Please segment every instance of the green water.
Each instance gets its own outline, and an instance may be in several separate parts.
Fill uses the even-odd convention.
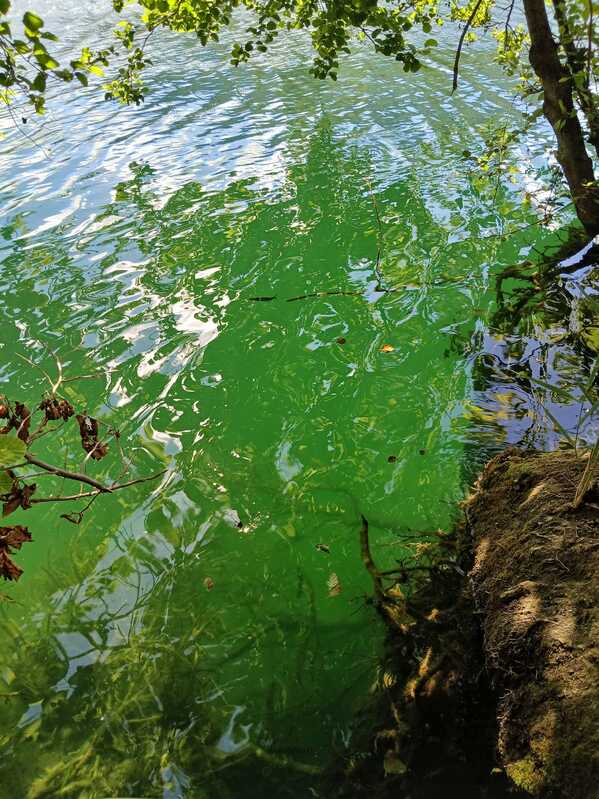
[[[307,74],[305,44],[292,38],[267,58],[236,71],[225,62],[228,40],[203,52],[189,39],[163,35],[150,77],[150,100],[139,110],[103,105],[93,92],[56,98],[48,120],[27,123],[37,147],[7,126],[1,157],[0,373],[3,393],[33,403],[46,388],[43,375],[19,354],[54,375],[56,355],[68,376],[88,376],[64,387],[72,402],[119,428],[133,478],[166,469],[161,479],[97,501],[78,527],[59,517],[64,506],[18,512],[36,539],[16,557],[25,572],[2,607],[0,796],[106,796],[116,783],[125,797],[313,796],[317,778],[309,772],[352,745],[352,721],[376,679],[384,631],[366,597],[372,591],[359,554],[360,513],[369,518],[374,558],[386,568],[403,552],[402,535],[415,530],[449,529],[468,482],[488,453],[511,441],[555,447],[559,437],[545,416],[530,417],[540,398],[502,371],[544,346],[531,368],[553,380],[575,384],[587,354],[568,348],[549,323],[534,319],[526,337],[493,328],[495,270],[521,259],[546,236],[533,227],[507,238],[501,234],[534,219],[514,194],[482,190],[471,181],[461,154],[477,138],[477,126],[515,112],[484,49],[466,62],[460,94],[449,98],[449,50],[414,77],[360,49],[346,64],[338,85],[315,83]],[[41,2],[42,17],[74,48],[111,23],[91,2],[78,17]],[[38,442],[36,453],[78,465],[75,433]],[[569,430],[578,427],[580,407],[550,396],[554,413]],[[44,794],[39,781],[67,762],[76,773],[62,795],[51,778]],[[116,480],[122,467],[115,445],[93,474]],[[532,161],[543,153],[543,138],[521,150]],[[39,492],[57,487],[52,478],[39,477]]]

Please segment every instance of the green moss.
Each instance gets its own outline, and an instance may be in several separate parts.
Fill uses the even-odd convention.
[[[532,756],[528,756],[512,763],[506,765],[506,772],[515,785],[533,796],[537,796],[544,785],[545,779],[543,772],[536,765]]]

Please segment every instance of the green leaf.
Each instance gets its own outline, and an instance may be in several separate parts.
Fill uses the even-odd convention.
[[[60,63],[46,53],[42,52],[37,52],[39,53],[34,53],[34,56],[42,68],[46,70],[54,69],[58,67]]]
[[[15,436],[3,435],[0,438],[0,466],[3,467],[14,465],[23,461],[23,458],[26,451],[26,444],[20,439]]]
[[[588,382],[586,387],[586,391],[590,391],[592,389],[596,379],[599,375],[599,357],[597,357],[594,364],[591,369]]]
[[[53,70],[53,74],[60,79],[66,82],[70,82],[73,78],[73,74],[70,70],[66,69],[59,70]]]
[[[0,13],[5,14],[7,14],[10,9],[10,4],[9,0],[0,0]]]
[[[36,32],[43,27],[43,20],[39,16],[32,12],[26,11],[23,17],[23,22],[26,28],[27,28],[31,31]]]
[[[12,488],[13,480],[6,471],[0,471],[0,495],[10,494]]]
[[[88,79],[85,73],[79,72],[75,72],[75,76],[83,86],[87,87],[88,85]]]
[[[31,88],[41,93],[45,91],[46,87],[46,76],[44,72],[39,72],[36,76],[34,80],[31,85]]]
[[[424,46],[427,47],[434,47],[438,45],[438,41],[432,38],[430,38],[425,41]]]
[[[13,39],[13,46],[19,54],[27,54],[31,52],[31,47],[27,43],[22,40],[18,39]]]

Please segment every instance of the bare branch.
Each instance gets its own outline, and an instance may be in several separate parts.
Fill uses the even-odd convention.
[[[50,386],[52,386],[53,382],[51,378],[47,372],[43,368],[33,361],[25,356],[19,353],[15,353],[16,356],[27,363],[40,371],[44,376],[47,380]]]
[[[456,52],[453,70],[453,82],[452,95],[456,90],[458,85],[459,63],[463,44],[467,33],[472,24],[482,2],[482,0],[477,0],[477,1],[462,31]]]
[[[504,30],[504,43],[503,52],[506,53],[508,48],[509,38],[509,31],[513,29],[510,24],[515,5],[515,0],[512,0],[508,10]]]
[[[109,488],[102,491],[98,490],[94,491],[83,492],[73,495],[44,497],[36,498],[30,500],[32,504],[39,503],[66,501],[73,501],[84,498],[91,497],[95,497],[107,491],[112,492],[138,484],[157,479],[166,473],[169,470],[165,469],[162,471],[146,477],[133,480],[124,483],[116,484],[112,484]]]
[[[110,493],[113,489],[104,485],[88,475],[77,472],[72,472],[49,464],[37,458],[29,453],[25,453],[24,458],[31,464],[35,465],[44,470],[55,475],[90,485],[96,488],[99,492],[106,493]]]

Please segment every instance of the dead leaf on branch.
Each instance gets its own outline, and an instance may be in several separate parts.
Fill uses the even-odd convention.
[[[82,447],[94,460],[100,460],[108,453],[108,445],[100,443],[98,436],[98,421],[90,416],[78,414],[76,417],[79,425]]]
[[[61,513],[60,518],[64,519],[76,525],[80,525],[83,519],[83,511],[78,511],[72,514],[68,513],[62,514]]]
[[[54,397],[50,397],[43,400],[39,406],[39,410],[44,410],[46,421],[56,421],[59,419],[66,421],[74,415],[74,408],[67,400]]]
[[[56,387],[62,380],[62,371],[59,363],[59,381],[55,385],[47,375],[52,387],[52,392],[43,394],[37,401],[32,412],[25,403],[12,401],[0,394],[0,459],[0,503],[3,515],[8,515],[20,508],[26,510],[32,507],[32,502],[63,502],[89,497],[89,501],[85,507],[71,513],[62,514],[62,518],[76,525],[80,524],[86,511],[99,495],[158,478],[163,475],[165,470],[153,475],[110,485],[106,485],[82,471],[72,471],[45,461],[29,450],[31,443],[43,435],[62,430],[62,424],[48,426],[48,422],[68,422],[75,414],[75,409],[69,401],[56,395]],[[19,549],[22,543],[32,539],[26,527],[0,527],[0,576],[7,580],[18,580],[23,570],[12,561],[13,549]],[[82,484],[77,493],[51,495],[31,500],[38,486],[34,483],[25,483],[18,470],[33,465],[46,473]],[[76,415],[82,447],[87,454],[87,459],[100,460],[108,453],[108,444],[99,438],[100,422],[84,412]],[[119,431],[108,427],[108,434],[119,440]],[[118,447],[124,464],[125,455],[119,442]]]
[[[7,500],[3,505],[3,511],[2,515],[6,516],[18,509],[19,507],[25,510],[31,508],[31,498],[37,488],[37,484],[26,484],[21,486],[16,482],[14,482],[10,493]]]
[[[23,572],[23,570],[15,564],[11,557],[13,550],[19,550],[23,544],[31,541],[32,539],[27,527],[18,525],[9,527],[0,527],[0,575],[6,580],[17,581]]]
[[[6,550],[0,548],[0,575],[6,580],[17,581],[24,571],[14,563]]]
[[[31,418],[31,412],[25,404],[16,401],[15,406],[15,415],[17,420],[14,425],[17,429],[17,437],[26,443],[28,441]]]

